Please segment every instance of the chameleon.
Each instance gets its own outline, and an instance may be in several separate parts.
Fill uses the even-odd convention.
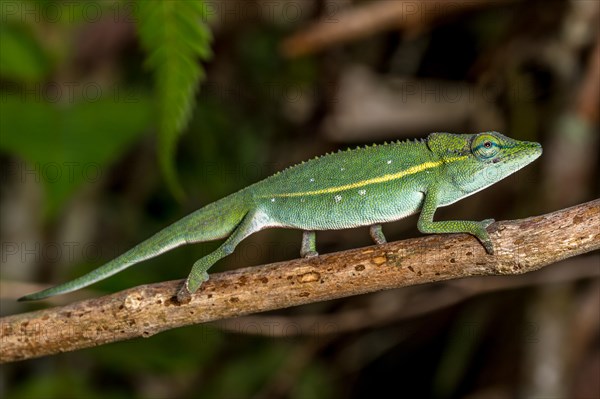
[[[431,133],[425,139],[394,142],[335,152],[297,164],[201,208],[175,222],[121,255],[87,274],[65,283],[23,297],[18,300],[36,300],[73,291],[91,285],[131,266],[182,245],[227,238],[218,248],[195,262],[186,280],[177,293],[177,300],[185,304],[209,277],[207,271],[218,261],[231,253],[243,239],[260,230],[268,228],[295,228],[303,231],[300,253],[302,257],[316,257],[316,231],[341,229],[370,226],[370,234],[376,245],[387,242],[380,224],[399,220],[420,211],[417,226],[421,233],[467,233],[477,238],[489,256],[494,254],[494,246],[486,229],[495,220],[471,221],[458,220],[433,221],[436,208],[452,204],[501,180],[532,162],[543,153],[540,143],[514,140],[494,131],[473,134]]]

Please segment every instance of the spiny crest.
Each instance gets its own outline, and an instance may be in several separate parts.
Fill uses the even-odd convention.
[[[304,160],[297,163],[289,166],[272,174],[271,176],[276,176],[286,171],[294,168],[298,166],[300,166],[319,159],[329,155],[331,155],[334,153],[324,153],[326,154],[320,156],[316,156],[308,160]]]
[[[427,139],[421,138],[419,139],[415,139],[397,140],[393,142],[389,142],[385,141],[381,144],[377,144],[375,143],[371,145],[365,144],[364,147],[358,146],[354,148],[347,147],[345,151],[340,149],[334,152],[328,152],[322,155],[313,157],[307,161],[303,161],[289,166],[279,171],[275,172],[272,176],[276,176],[286,171],[302,165],[306,164],[310,162],[316,161],[325,157],[338,155],[347,153],[352,152],[357,152],[370,151],[375,150],[381,147],[385,147],[394,145],[411,145],[425,143]]]

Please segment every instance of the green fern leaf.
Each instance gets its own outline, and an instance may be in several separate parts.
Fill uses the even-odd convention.
[[[188,123],[195,101],[195,94],[200,82],[204,77],[204,71],[199,61],[208,59],[211,55],[210,45],[211,35],[206,23],[207,19],[207,8],[203,1],[189,0],[184,1],[170,0],[155,0],[149,1],[139,0],[138,4],[138,31],[143,46],[148,53],[147,64],[154,72],[155,80],[155,93],[158,109],[158,157],[162,172],[172,193],[180,199],[185,195],[178,181],[175,166],[175,155],[178,136]]]

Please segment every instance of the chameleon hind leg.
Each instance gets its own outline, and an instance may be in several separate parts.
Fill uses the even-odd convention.
[[[262,227],[255,219],[254,213],[248,213],[239,224],[223,244],[214,251],[195,262],[183,286],[179,291],[177,295],[177,300],[181,303],[187,303],[191,298],[191,294],[197,291],[201,284],[209,279],[208,270],[215,263],[226,256],[232,253],[237,245],[245,238],[255,232],[260,230]]]
[[[381,224],[370,225],[370,235],[373,240],[376,244],[385,244],[387,241],[383,233]]]
[[[318,252],[316,250],[316,235],[315,231],[303,231],[303,235],[302,240],[301,249],[300,253],[301,257],[306,258],[318,256]]]

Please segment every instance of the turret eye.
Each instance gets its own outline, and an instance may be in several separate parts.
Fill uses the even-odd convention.
[[[482,160],[487,160],[493,157],[498,153],[499,149],[499,144],[497,138],[488,134],[483,134],[475,137],[471,144],[471,150],[474,155],[478,158]]]

